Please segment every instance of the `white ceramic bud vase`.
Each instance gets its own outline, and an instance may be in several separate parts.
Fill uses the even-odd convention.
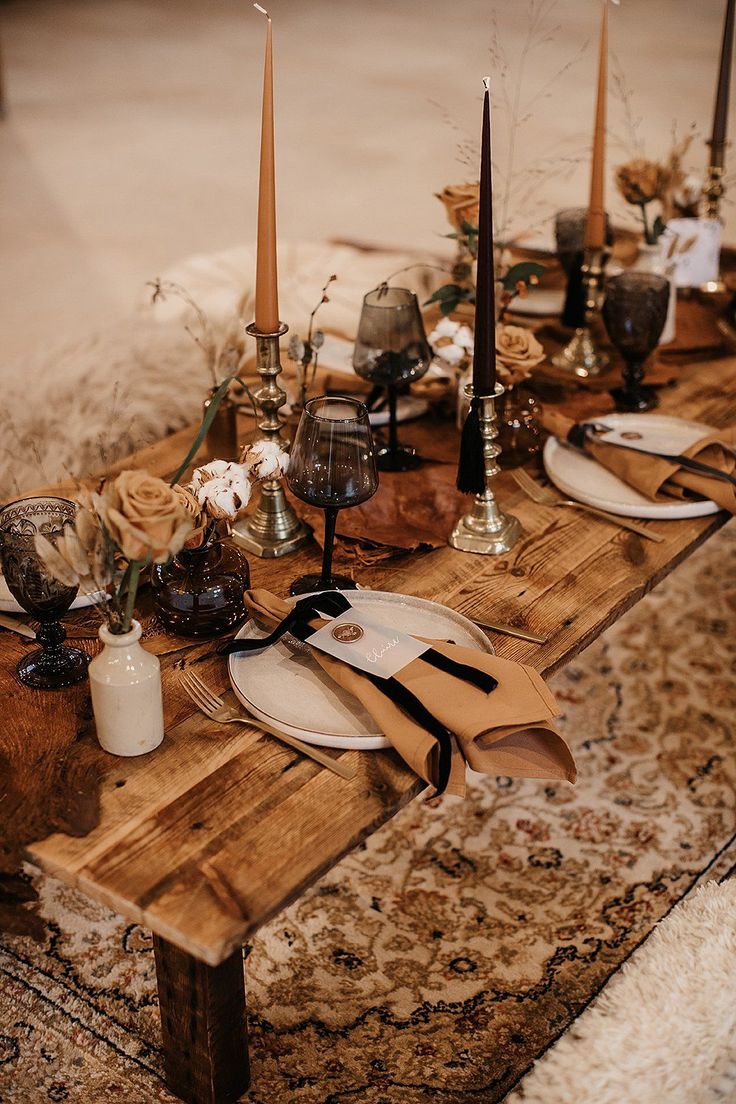
[[[674,341],[676,334],[675,326],[676,320],[677,294],[677,287],[674,279],[675,265],[674,261],[667,259],[662,248],[669,248],[669,239],[655,244],[640,243],[639,248],[639,255],[632,268],[637,271],[647,272],[667,278],[670,286],[667,317],[658,344],[663,345]]]
[[[164,729],[160,666],[159,659],[144,649],[140,643],[141,624],[134,620],[128,633],[115,634],[104,624],[99,630],[99,636],[104,646],[103,651],[92,659],[88,668],[98,740],[105,751],[120,756],[134,756],[147,753],[159,746],[163,739]]]

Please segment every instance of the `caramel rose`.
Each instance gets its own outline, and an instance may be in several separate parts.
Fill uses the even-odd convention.
[[[636,159],[618,167],[616,171],[616,182],[622,196],[628,203],[641,205],[662,197],[667,185],[667,172],[663,166],[656,162],[644,159]]]
[[[128,561],[151,561],[162,564],[179,551],[194,527],[193,522],[178,493],[164,481],[144,471],[126,470],[105,486],[96,503],[98,512],[112,539]]]
[[[463,223],[468,223],[477,227],[479,215],[479,183],[469,183],[458,185],[449,185],[436,195],[445,206],[447,217],[453,229],[461,234],[463,230]]]
[[[497,362],[506,367],[512,369],[520,367],[529,370],[538,365],[545,357],[544,349],[533,333],[523,327],[507,324],[501,324],[496,327],[496,346]]]

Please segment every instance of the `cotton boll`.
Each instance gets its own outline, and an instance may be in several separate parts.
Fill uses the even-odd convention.
[[[449,338],[454,340],[456,334],[461,327],[461,324],[447,317],[443,317],[437,323],[434,329],[428,339],[431,345],[443,338]]]
[[[438,347],[435,351],[437,356],[449,365],[455,365],[459,363],[465,358],[466,354],[465,350],[454,344]]]
[[[199,504],[206,512],[209,517],[216,520],[225,519],[232,521],[236,519],[248,505],[252,491],[249,471],[247,465],[217,460],[196,470],[190,486]]]
[[[269,441],[260,441],[253,444],[245,455],[244,462],[245,466],[253,469],[257,479],[264,479],[278,477],[284,474],[288,468],[289,460],[288,454],[282,450],[277,443]]]
[[[466,350],[472,350],[474,346],[474,335],[470,328],[466,325],[461,325],[454,337],[454,344]]]

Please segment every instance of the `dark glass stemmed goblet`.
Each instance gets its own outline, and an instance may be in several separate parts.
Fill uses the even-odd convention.
[[[59,619],[68,611],[77,594],[78,587],[64,585],[51,576],[36,551],[35,534],[41,534],[54,544],[66,525],[74,524],[76,505],[68,500],[52,497],[29,497],[9,504],[0,511],[0,560],[8,589],[26,613],[41,623],[36,635],[42,647],[25,656],[17,665],[17,675],[23,683],[35,689],[57,689],[71,686],[86,677],[89,655],[81,649],[64,644],[66,633]]]
[[[640,272],[625,272],[607,280],[602,314],[609,337],[624,358],[623,387],[611,391],[617,410],[631,412],[645,411],[657,407],[658,401],[655,389],[642,385],[645,362],[657,345],[666,321],[670,291],[669,281],[664,276]]]
[[[290,593],[294,595],[327,590],[356,589],[356,583],[346,576],[332,574],[332,560],[337,514],[340,509],[358,505],[372,497],[378,486],[375,453],[368,413],[364,404],[352,398],[337,396],[312,398],[305,405],[291,449],[287,480],[290,489],[301,501],[325,510],[325,533],[321,574],[302,575],[291,584]]]
[[[353,357],[353,367],[360,377],[387,389],[389,408],[389,435],[388,446],[377,450],[377,465],[380,471],[404,471],[416,468],[422,461],[414,449],[399,445],[397,430],[397,398],[398,388],[422,377],[430,367],[432,352],[427,340],[416,295],[408,289],[388,286],[384,284],[366,294],[364,298]]]

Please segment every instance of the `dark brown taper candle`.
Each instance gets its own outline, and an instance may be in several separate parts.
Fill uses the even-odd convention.
[[[493,234],[491,136],[489,79],[486,79],[483,105],[479,205],[475,324],[472,384],[475,397],[494,394],[496,377],[495,326],[495,280]]]
[[[727,138],[727,128],[731,73],[734,33],[734,14],[735,0],[727,0],[721,51],[719,72],[714,113],[712,136],[710,142],[713,152],[722,152]]]

